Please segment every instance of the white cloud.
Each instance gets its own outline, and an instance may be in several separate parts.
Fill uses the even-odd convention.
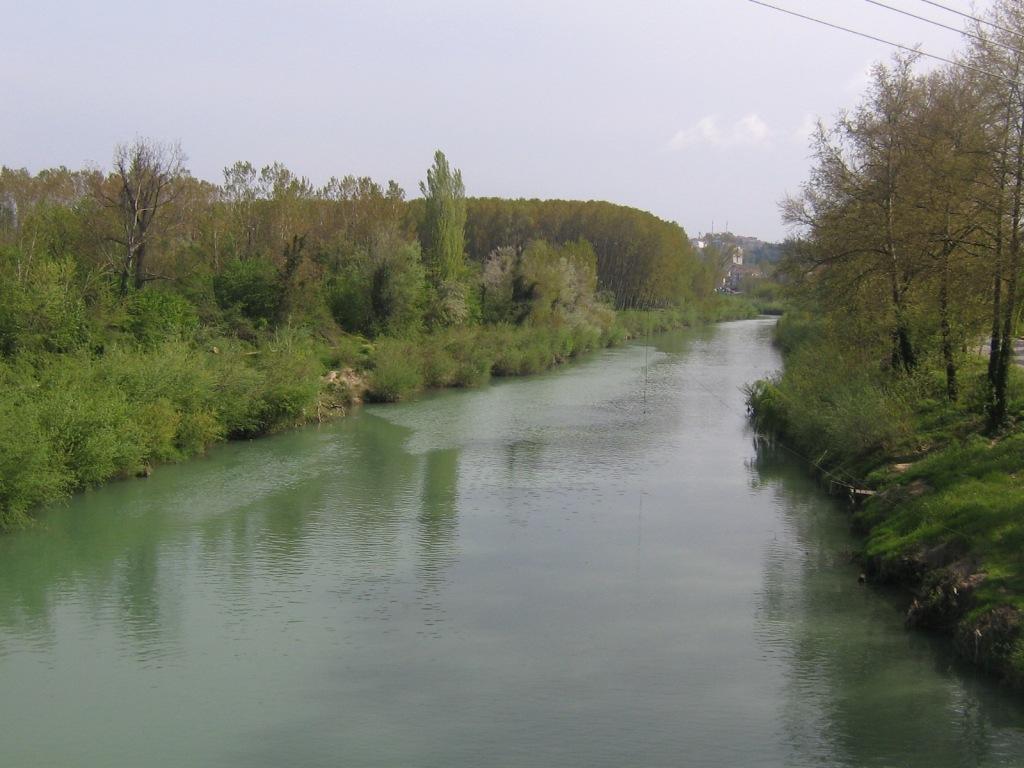
[[[749,113],[727,126],[721,126],[718,115],[708,115],[703,117],[692,126],[681,130],[671,137],[668,143],[669,148],[677,151],[699,145],[718,147],[751,146],[766,144],[770,140],[772,132],[766,122],[757,113]]]
[[[681,150],[694,144],[708,144],[717,146],[722,143],[722,134],[718,124],[718,118],[714,114],[701,118],[693,127],[678,131],[669,141],[670,148],[674,150]]]
[[[741,118],[733,127],[733,138],[735,143],[742,144],[760,144],[765,142],[769,137],[770,132],[767,124],[756,113],[751,113]]]

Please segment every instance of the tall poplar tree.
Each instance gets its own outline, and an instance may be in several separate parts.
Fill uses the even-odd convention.
[[[427,171],[427,180],[419,185],[425,200],[425,217],[422,235],[424,244],[428,274],[437,295],[436,319],[443,323],[456,323],[465,320],[469,315],[467,273],[465,258],[465,237],[466,213],[465,190],[460,170],[451,168],[443,152],[439,150],[435,153],[433,166]]]

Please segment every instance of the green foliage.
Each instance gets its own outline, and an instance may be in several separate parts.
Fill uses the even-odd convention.
[[[763,278],[756,280],[744,280],[742,287],[744,296],[754,303],[759,314],[774,315],[783,315],[786,309],[786,304],[784,288],[778,283],[770,279]]]
[[[222,272],[215,277],[213,283],[214,292],[219,305],[226,310],[235,310],[246,318],[269,326],[277,317],[282,297],[282,288],[280,276],[276,267],[269,260],[254,258],[245,260],[235,259],[227,263]]]
[[[510,246],[503,246],[491,252],[482,266],[480,278],[481,302],[481,313],[483,321],[487,323],[514,322],[520,319],[515,293],[518,256],[514,248]]]
[[[620,309],[676,306],[709,297],[717,284],[717,273],[702,282],[698,277],[703,264],[695,253],[684,230],[675,223],[663,221],[646,212],[604,202],[480,199],[467,200],[467,251],[475,262],[484,264],[496,250],[505,247],[521,253],[532,241],[543,240],[555,246],[586,240],[595,254],[598,289],[609,293],[615,306]]]
[[[123,393],[97,379],[83,381],[62,371],[54,371],[43,399],[44,409],[41,422],[55,451],[73,478],[75,487],[94,487],[122,473],[134,472],[141,468],[142,436],[131,418],[131,407]],[[82,398],[73,385],[89,385],[90,397]]]
[[[373,365],[370,386],[367,395],[370,400],[380,402],[394,402],[405,398],[421,389],[424,385],[424,378],[421,367],[422,359],[417,344],[410,340],[382,339],[376,345],[373,357]]]
[[[482,332],[476,328],[456,328],[448,331],[440,336],[440,341],[455,364],[450,381],[445,386],[468,387],[475,387],[483,385],[489,380],[493,363],[493,355],[487,343],[486,332]]]
[[[620,333],[625,337],[632,338],[689,327],[693,327],[706,323],[745,319],[757,316],[756,307],[742,297],[729,295],[714,295],[703,301],[675,308],[651,310],[625,310],[617,312],[617,324],[621,329]]]
[[[228,167],[221,187],[188,176],[176,148],[138,141],[118,151],[114,174],[51,169],[35,175],[0,167],[0,528],[20,524],[33,507],[74,491],[149,470],[154,463],[183,460],[224,439],[249,438],[315,420],[357,399],[367,379],[370,399],[394,401],[428,387],[481,386],[492,376],[533,373],[629,335],[612,306],[663,307],[663,328],[700,319],[692,255],[683,229],[645,213],[604,203],[466,201],[461,174],[438,152],[422,186],[425,199],[406,204],[401,187],[352,176],[333,178],[320,190],[278,162],[259,168],[242,161]],[[473,261],[465,260],[470,207],[472,214]],[[124,205],[139,205],[139,220]],[[125,189],[132,177],[142,186]]]
[[[257,359],[257,365],[265,380],[261,410],[264,432],[294,426],[308,421],[320,387],[319,377],[323,373],[315,345],[307,332],[302,329],[286,326],[279,329],[265,345]]]
[[[73,486],[72,478],[58,457],[41,422],[40,404],[26,392],[35,384],[28,372],[14,370],[0,361],[0,531],[24,524],[27,520],[27,512],[37,505],[60,498]]]
[[[425,203],[423,238],[431,276],[436,285],[460,281],[463,276],[466,213],[465,190],[460,170],[451,168],[443,152],[439,150],[435,154],[433,166],[427,170],[427,182],[421,182],[420,187]]]
[[[779,319],[775,326],[774,333],[774,342],[784,355],[788,355],[800,347],[821,336],[825,330],[822,321],[805,313],[789,312]]]
[[[760,313],[756,303],[744,296],[721,294],[715,294],[704,301],[700,306],[699,312],[704,322],[720,322],[732,320],[747,319],[755,317]]]
[[[367,259],[360,257],[352,260],[329,281],[327,288],[327,300],[331,314],[337,324],[348,333],[370,336],[374,335],[375,325],[371,295],[371,284],[372,273]]]
[[[101,358],[85,354],[20,358],[15,366],[0,363],[0,513],[0,526],[15,524],[34,505],[58,498],[70,490],[98,485],[113,478],[131,475],[156,462],[179,460],[201,452],[226,436],[251,437],[311,420],[321,385],[319,351],[307,333],[284,327],[257,349],[235,341],[214,348],[218,351],[201,351],[187,342],[171,340],[145,347],[111,348]]]
[[[913,383],[880,375],[877,361],[858,349],[848,349],[820,330],[791,350],[787,357],[785,370],[780,376],[752,385],[748,390],[748,404],[756,425],[796,446],[820,466],[855,472],[878,455],[901,444],[912,431],[911,409]],[[800,327],[795,320],[790,327]]]
[[[86,345],[90,336],[85,302],[80,288],[74,263],[68,259],[54,261],[42,260],[23,265],[20,278],[10,263],[0,264],[0,352],[11,354],[17,351],[44,351],[58,353],[75,351]]]
[[[151,290],[133,292],[126,303],[126,312],[128,319],[128,330],[142,343],[152,345],[170,339],[190,339],[199,327],[199,319],[195,307],[184,297],[175,292]]]
[[[622,331],[605,317],[606,326],[590,323],[551,325],[519,325],[507,324],[456,327],[410,339],[381,338],[376,342],[372,357],[369,399],[382,403],[403,399],[426,387],[476,387],[485,384],[491,376],[523,375],[537,373],[584,353],[608,345]]]
[[[539,323],[560,322],[573,319],[576,315],[585,315],[594,303],[597,283],[596,256],[589,242],[578,240],[555,247],[544,241],[533,241],[524,249],[514,274],[514,280],[518,283],[521,299],[526,305],[526,315],[532,322]]]
[[[417,332],[422,327],[426,294],[425,272],[421,261],[419,245],[400,239],[392,233],[378,233],[368,250],[357,249],[328,285],[328,300],[332,315],[337,323],[346,331],[371,337],[383,334],[399,336]]]
[[[401,242],[388,239],[377,243],[376,265],[371,280],[371,305],[373,309],[374,327],[378,333],[400,336],[418,331],[422,327],[425,297],[425,272],[421,261],[419,243]]]

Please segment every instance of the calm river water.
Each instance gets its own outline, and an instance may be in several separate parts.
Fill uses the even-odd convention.
[[[3,766],[235,766],[640,767],[685,766],[1024,766],[1024,707],[1020,699],[955,667],[943,645],[904,630],[896,599],[858,585],[846,520],[790,459],[757,455],[743,415],[742,384],[779,366],[769,342],[770,320],[732,323],[605,352],[541,377],[504,381],[478,391],[442,393],[397,406],[370,407],[341,423],[217,449],[204,459],[159,469],[151,480],[118,483],[45,512],[40,528],[0,539],[0,716]]]

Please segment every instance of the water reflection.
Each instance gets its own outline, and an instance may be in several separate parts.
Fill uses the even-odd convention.
[[[181,601],[200,584],[225,614],[247,615],[254,600],[281,607],[275,595],[298,588],[326,566],[319,560],[327,550],[337,593],[379,597],[400,575],[399,563],[411,544],[420,550],[418,581],[435,596],[454,557],[458,507],[458,449],[412,454],[405,449],[411,431],[368,414],[323,431],[309,429],[260,443],[264,456],[245,456],[250,446],[232,445],[188,465],[163,467],[151,480],[120,483],[46,511],[38,528],[0,539],[0,654],[13,646],[52,647],[62,607],[76,606],[80,620],[115,631],[121,645],[143,662],[174,654],[181,637]],[[304,456],[301,468],[290,466],[290,457]],[[197,489],[203,489],[203,506],[197,509]],[[339,439],[346,449],[336,451]]]
[[[459,451],[454,449],[432,451],[426,455],[421,508],[418,518],[422,582],[426,588],[435,588],[442,579],[443,569],[455,559],[455,539],[457,519]]]
[[[752,449],[739,386],[779,362],[766,342],[768,323],[740,323],[615,350],[549,375],[374,409],[337,424],[219,449],[204,459],[161,470],[150,480],[116,484],[48,512],[40,529],[0,539],[0,718],[5,724],[6,763],[99,766],[210,764],[233,766],[322,765],[585,766],[694,764],[712,766],[1012,766],[1020,752],[1024,710],[1013,698],[952,667],[942,645],[903,630],[897,602],[857,585],[845,521],[791,461]]]
[[[1006,759],[1024,748],[1020,725],[1021,708],[1015,698],[970,676],[971,685],[954,668],[947,645],[941,640],[903,629],[900,610],[901,596],[881,594],[857,583],[857,567],[843,554],[849,542],[848,515],[827,499],[788,454],[762,445],[753,464],[759,482],[771,490],[781,527],[763,550],[763,588],[758,601],[758,638],[763,651],[785,669],[784,726],[787,740],[800,760],[812,764],[847,766],[982,766],[1009,765]]]

